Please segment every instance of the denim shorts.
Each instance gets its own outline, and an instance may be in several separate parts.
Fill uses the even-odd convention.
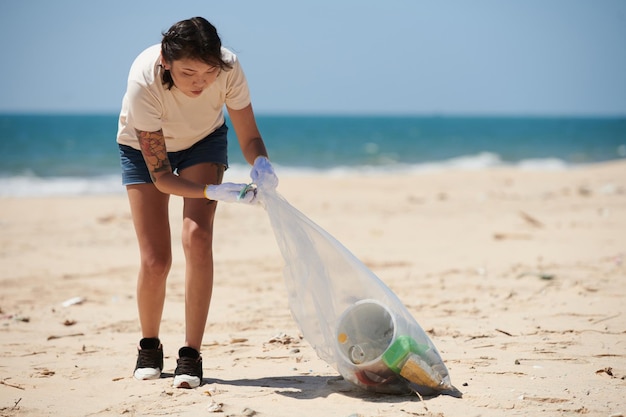
[[[228,169],[227,144],[227,136],[228,126],[224,124],[206,137],[187,149],[175,152],[167,152],[168,158],[173,171],[177,173],[181,170],[200,163],[218,163]],[[126,186],[136,184],[152,183],[150,173],[142,155],[141,151],[126,145],[119,144],[120,159],[122,171],[122,184]]]

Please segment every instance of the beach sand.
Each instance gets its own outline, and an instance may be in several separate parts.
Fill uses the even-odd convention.
[[[203,348],[205,383],[195,390],[178,390],[171,387],[177,351],[183,341],[184,263],[180,242],[180,198],[171,199],[174,256],[161,332],[166,357],[164,378],[139,382],[132,378],[139,332],[135,300],[138,251],[125,195],[34,198],[4,198],[0,200],[0,416],[17,416],[290,416],[606,416],[626,416],[626,161],[561,171],[530,171],[507,169],[437,172],[414,175],[367,177],[282,177],[278,190],[288,201],[344,244],[397,294],[437,346],[463,398],[376,395],[362,391],[339,378],[337,372],[316,356],[291,318],[282,275],[283,262],[265,211],[260,207],[221,203],[217,216],[215,235],[215,287]],[[64,307],[62,303],[76,297],[83,301]]]

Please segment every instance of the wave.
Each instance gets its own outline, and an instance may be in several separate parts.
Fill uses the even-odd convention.
[[[565,170],[581,165],[569,163],[557,158],[535,159],[528,159],[515,162],[505,162],[495,153],[484,152],[479,154],[459,157],[445,160],[411,164],[340,166],[326,168],[283,166],[276,164],[275,168],[279,176],[293,177],[314,175],[319,176],[336,177],[356,175],[417,174],[456,170],[479,170],[503,167],[511,167],[523,170]],[[0,177],[0,197],[76,196],[85,195],[124,194],[126,189],[121,185],[121,175],[106,175],[86,177],[59,176],[55,177],[41,177],[30,174]],[[235,182],[248,182],[250,167],[242,164],[233,164],[225,175],[224,181]]]
[[[63,196],[94,195],[124,193],[125,190],[121,183],[120,175],[108,176],[78,177],[46,177],[24,176],[4,177],[0,178],[0,197],[18,197]]]
[[[527,159],[514,162],[506,162],[497,154],[489,152],[483,152],[478,154],[458,157],[437,161],[433,161],[411,164],[399,163],[379,165],[338,166],[331,168],[321,168],[277,167],[282,173],[290,175],[322,175],[335,176],[361,174],[381,175],[390,174],[415,174],[457,170],[466,171],[505,167],[510,167],[525,170],[563,170],[582,165],[570,163],[557,158],[547,158]]]

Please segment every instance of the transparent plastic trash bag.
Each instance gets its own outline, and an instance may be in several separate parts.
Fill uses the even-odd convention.
[[[311,344],[318,356],[338,371],[346,380],[368,391],[401,394],[415,391],[423,395],[443,393],[459,396],[460,392],[451,385],[449,373],[433,343],[395,294],[372,272],[337,240],[291,205],[275,190],[258,189],[258,198],[268,214],[279,247],[285,262],[284,275],[291,312],[306,341]]]

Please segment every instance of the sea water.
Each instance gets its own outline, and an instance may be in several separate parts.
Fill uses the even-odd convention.
[[[296,176],[305,174],[328,175],[404,173],[416,173],[446,169],[479,169],[502,166],[511,166],[526,169],[565,169],[582,165],[626,158],[626,117],[586,118],[560,117],[442,117],[408,116],[296,116],[260,115],[257,121],[279,176]],[[0,114],[0,196],[70,195],[112,193],[122,193],[118,153],[116,141],[117,114],[92,115]],[[246,182],[249,168],[244,161],[233,128],[229,133],[229,157],[231,167],[225,176],[226,181]]]

